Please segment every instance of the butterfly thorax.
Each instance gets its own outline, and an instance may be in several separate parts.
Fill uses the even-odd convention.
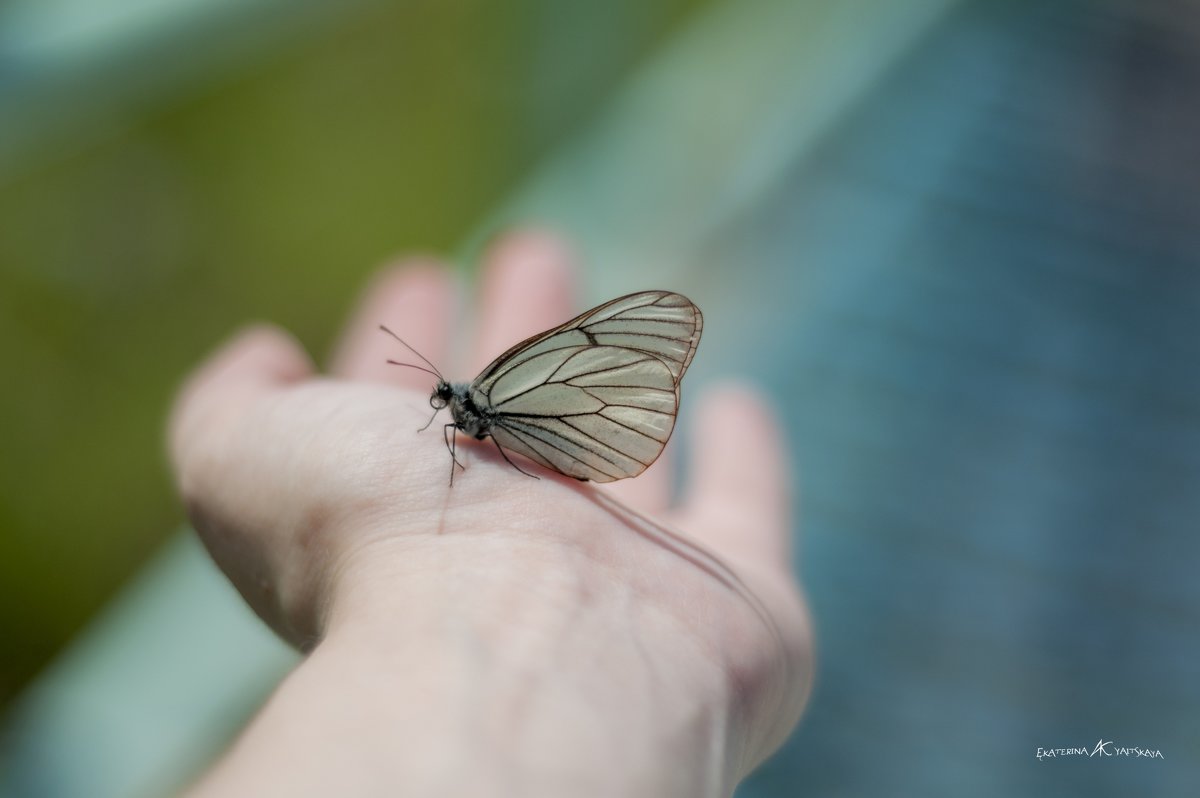
[[[494,422],[494,414],[479,408],[471,397],[469,383],[451,383],[439,381],[431,397],[431,405],[436,408],[449,407],[455,427],[471,437],[482,439],[491,433]]]

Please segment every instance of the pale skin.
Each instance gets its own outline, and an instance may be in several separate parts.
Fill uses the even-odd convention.
[[[806,606],[791,571],[790,475],[781,430],[762,399],[746,385],[730,384],[694,395],[685,379],[682,402],[694,416],[688,479],[682,497],[670,494],[670,449],[639,478],[601,486],[565,478],[518,459],[535,480],[507,465],[490,441],[458,441],[459,470],[452,485],[438,418],[425,433],[433,376],[385,363],[389,358],[419,363],[376,326],[385,322],[453,379],[468,380],[508,345],[574,316],[571,254],[560,241],[544,233],[507,235],[487,254],[468,363],[450,363],[457,289],[444,265],[429,259],[410,259],[380,274],[356,310],[323,376],[288,334],[264,325],[238,333],[194,373],[179,396],[171,421],[170,446],[177,481],[195,527],[215,560],[257,613],[281,636],[308,653],[216,765],[193,786],[188,795],[723,796],[782,743],[801,715],[813,677],[812,639]]]

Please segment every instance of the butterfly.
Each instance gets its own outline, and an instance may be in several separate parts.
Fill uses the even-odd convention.
[[[639,475],[659,457],[673,430],[680,400],[680,383],[695,354],[704,323],[700,310],[686,297],[669,291],[644,291],[619,297],[596,307],[559,326],[525,339],[500,355],[470,383],[449,383],[432,363],[386,327],[381,327],[433,369],[390,360],[390,364],[417,368],[438,377],[429,401],[435,412],[449,407],[452,420],[442,428],[451,454],[451,485],[456,464],[456,436],[459,431],[481,441],[490,436],[506,461],[521,472],[534,477],[511,460],[507,453],[516,452],[544,467],[583,481],[608,482]]]

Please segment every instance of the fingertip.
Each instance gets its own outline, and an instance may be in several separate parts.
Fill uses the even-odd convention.
[[[755,548],[757,554],[786,560],[790,552],[791,520],[791,463],[786,450],[784,428],[766,397],[752,385],[739,381],[730,381],[713,386],[700,397],[692,430],[694,440],[691,475],[686,493],[689,511],[701,517],[740,519],[734,532],[742,537],[734,545]]]
[[[238,331],[219,347],[196,374],[197,383],[213,382],[238,382],[268,384],[284,384],[304,379],[313,373],[313,365],[300,343],[289,333],[274,325],[258,321]]]
[[[280,328],[266,323],[256,323],[239,330],[223,344],[185,381],[174,404],[168,426],[172,451],[177,452],[180,439],[189,435],[208,415],[209,408],[227,404],[243,397],[308,378],[313,372],[312,362],[295,338]]]
[[[563,237],[551,231],[534,226],[515,230],[499,235],[491,241],[484,255],[486,266],[486,288],[496,288],[500,283],[521,279],[542,282],[550,280],[560,283],[567,282],[571,269],[575,266],[577,257],[573,249]]]
[[[379,269],[369,280],[362,294],[362,304],[367,305],[374,297],[392,298],[396,295],[408,291],[432,291],[442,289],[450,280],[449,271],[445,262],[431,254],[418,254],[392,260]]]
[[[521,340],[567,320],[574,305],[576,256],[564,239],[550,232],[538,229],[522,229],[499,237],[489,246],[484,258],[481,295],[481,305],[476,352],[477,365],[481,367],[502,351]]]
[[[380,270],[368,283],[330,359],[330,371],[338,376],[416,386],[424,384],[425,378],[412,370],[397,369],[387,364],[389,358],[405,358],[410,354],[403,350],[397,352],[397,343],[378,328],[384,324],[432,362],[440,363],[445,359],[448,327],[452,315],[456,288],[452,274],[443,262],[433,256],[421,255],[398,260]]]
[[[782,424],[769,400],[758,388],[747,382],[739,380],[725,380],[712,385],[702,394],[698,409],[700,424],[705,430],[717,432],[717,441],[732,444],[743,441],[739,448],[754,449],[771,458],[769,465],[775,469],[786,468],[784,452],[780,443],[784,433]]]

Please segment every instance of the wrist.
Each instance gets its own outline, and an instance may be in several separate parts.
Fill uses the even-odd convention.
[[[673,618],[640,600],[630,587],[593,562],[587,552],[538,536],[494,535],[443,537],[430,547],[395,542],[347,563],[328,612],[325,639],[312,658],[326,668],[356,673],[355,688],[375,696],[366,703],[380,728],[387,728],[395,743],[382,745],[377,755],[396,764],[396,774],[424,773],[427,779],[460,794],[492,793],[499,782],[516,795],[582,795],[579,785],[590,785],[594,795],[721,795],[732,789],[727,747],[728,691],[724,673],[679,630]],[[670,646],[657,645],[665,634],[680,638]],[[665,648],[676,653],[669,662],[658,652]]]

